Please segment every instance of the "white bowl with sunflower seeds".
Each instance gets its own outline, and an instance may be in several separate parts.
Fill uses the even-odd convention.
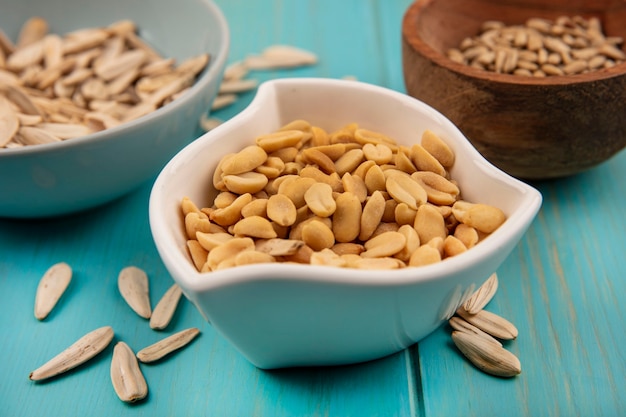
[[[223,14],[211,0],[155,1],[132,1],[82,2],[77,0],[29,1],[8,0],[3,2],[0,17],[0,121],[5,127],[0,137],[0,217],[17,218],[36,218],[63,215],[98,206],[125,194],[154,177],[174,154],[201,134],[199,119],[208,109],[219,88],[229,49],[229,30]]]
[[[261,85],[253,102],[241,113],[186,147],[173,158],[157,177],[150,199],[150,226],[159,254],[174,279],[206,320],[255,366],[265,369],[299,366],[336,365],[363,362],[392,354],[422,339],[453,315],[459,305],[498,268],[522,237],[542,205],[540,192],[500,171],[484,159],[454,125],[434,109],[406,95],[388,89],[355,81],[295,78],[270,81]],[[441,139],[454,155],[454,163],[447,162],[441,177],[459,187],[454,199],[464,201],[456,208],[451,200],[440,212],[447,212],[448,225],[453,222],[450,212],[470,223],[464,212],[468,202],[487,204],[506,218],[492,233],[480,233],[480,241],[467,250],[420,267],[420,256],[387,255],[383,261],[360,258],[367,255],[338,255],[334,250],[358,247],[362,241],[335,246],[331,249],[300,250],[314,244],[303,230],[300,238],[304,243],[294,255],[274,253],[276,262],[246,263],[271,260],[260,246],[276,238],[283,243],[296,241],[295,226],[275,226],[281,220],[271,215],[272,181],[250,198],[244,189],[238,198],[234,189],[241,185],[234,173],[229,179],[223,174],[257,167],[239,178],[254,179],[261,173],[268,176],[281,163],[273,157],[288,155],[303,163],[315,153],[294,157],[294,150],[275,150],[273,138],[299,136],[303,140],[290,143],[293,148],[307,149],[326,140],[344,144],[316,149],[355,149],[361,145],[349,142],[352,136],[376,143],[383,135],[387,147],[394,149],[396,167],[412,165],[397,155],[422,143],[425,130]],[[248,216],[230,225],[222,216],[238,199],[248,198],[252,205],[238,212]],[[263,166],[250,162],[263,152],[248,148],[237,162],[226,154],[236,154],[255,143],[270,154]],[[399,179],[383,194],[386,199],[411,200],[403,191],[414,186],[398,187]],[[236,243],[231,259],[220,242],[214,248],[201,246],[221,237]],[[386,241],[382,246],[372,243],[375,232],[364,245],[368,252],[384,252],[396,242]],[[278,237],[262,227],[270,221],[253,205],[268,197],[266,212]],[[332,194],[339,208],[347,191],[351,183],[342,182]],[[331,229],[339,242],[339,224],[347,219],[334,214],[329,218],[316,223],[335,222]],[[441,255],[440,241],[434,238],[420,245]],[[338,152],[328,169],[345,165]],[[417,204],[429,212],[436,204],[422,200]],[[388,172],[389,178],[411,177],[407,173]],[[263,238],[251,238],[257,231],[251,224],[268,234]],[[388,158],[379,161],[385,170],[393,168]],[[309,200],[297,216],[314,209]],[[296,174],[301,181],[305,171],[301,165]],[[425,226],[417,221],[414,226],[420,234]],[[309,172],[324,164],[307,164]],[[288,133],[272,133],[287,125]],[[295,166],[285,161],[285,173]],[[373,194],[361,201],[366,207]],[[350,134],[347,126],[360,127]],[[253,248],[245,247],[251,239],[255,242]],[[288,192],[279,185],[277,194]],[[350,175],[360,175],[357,167]],[[337,178],[333,173],[322,178]],[[361,221],[370,221],[361,214]]]

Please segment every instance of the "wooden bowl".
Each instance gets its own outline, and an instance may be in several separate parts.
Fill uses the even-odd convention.
[[[566,0],[419,0],[412,4],[404,15],[402,31],[403,43],[402,50],[404,78],[408,94],[434,107],[456,124],[482,155],[495,165],[514,176],[525,179],[544,179],[568,176],[590,168],[608,159],[626,146],[626,62],[610,68],[582,74],[540,78],[490,72],[454,62],[445,56],[448,49],[459,45],[464,38],[477,35],[481,24],[488,20],[499,20],[508,25],[521,24],[533,16],[553,20],[560,16],[598,17],[601,21],[605,35],[626,38],[626,0],[584,0],[573,2]]]

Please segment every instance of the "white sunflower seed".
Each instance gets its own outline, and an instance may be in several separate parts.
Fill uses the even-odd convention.
[[[215,117],[209,117],[207,113],[203,113],[200,118],[200,125],[203,130],[208,132],[209,131],[214,129],[220,125],[225,122],[223,120]]]
[[[108,38],[109,34],[104,30],[96,28],[89,28],[76,31],[67,34],[63,43],[63,52],[65,55],[80,52],[100,45]]]
[[[521,365],[519,359],[513,354],[507,350],[475,334],[455,330],[452,334],[453,341],[459,349],[476,367],[489,374],[501,377],[512,377],[521,373]]]
[[[38,115],[43,115],[38,106],[34,104],[34,103],[26,92],[21,88],[16,85],[7,84],[3,85],[0,85],[0,93],[3,93],[7,99],[17,106],[23,113],[27,114]]]
[[[245,78],[249,71],[249,70],[243,61],[238,61],[233,63],[226,67],[224,71],[224,75],[223,77],[225,81],[230,81],[239,80]]]
[[[37,320],[42,320],[47,317],[65,291],[71,281],[72,275],[72,269],[67,263],[61,262],[54,265],[47,270],[40,281],[36,292],[34,313]]]
[[[234,103],[237,99],[237,95],[233,94],[219,94],[214,100],[211,107],[211,110],[218,110],[222,108],[226,107]]]
[[[208,64],[210,59],[210,55],[206,53],[189,58],[181,63],[176,69],[176,72],[180,74],[185,74],[190,75],[194,77],[204,69]]]
[[[142,50],[132,50],[123,53],[116,57],[110,59],[98,67],[95,68],[95,72],[98,76],[107,81],[117,77],[126,72],[136,70],[146,61],[148,57],[146,52]]]
[[[59,138],[64,139],[68,139],[87,135],[93,132],[86,126],[81,124],[65,123],[42,123],[37,125],[38,128],[43,130]]]
[[[61,141],[61,138],[58,137],[45,130],[35,127],[27,126],[23,126],[18,129],[18,134],[22,143],[25,145],[36,145],[41,144],[52,143]]]
[[[126,343],[120,341],[115,346],[111,362],[110,373],[112,384],[117,395],[123,402],[136,402],[146,397],[148,393],[148,387],[133,351]]]
[[[167,290],[154,309],[150,318],[150,328],[160,330],[166,328],[170,322],[176,310],[182,294],[181,288],[176,283]]]
[[[17,46],[22,47],[31,44],[40,40],[46,35],[49,29],[47,21],[39,17],[32,17],[25,22],[20,29],[17,40]]]
[[[118,119],[108,114],[100,112],[90,112],[84,115],[84,120],[88,128],[93,131],[99,131],[111,128],[117,126],[121,123]]]
[[[458,308],[457,314],[468,322],[472,324],[487,333],[499,339],[506,340],[510,340],[515,339],[518,335],[518,330],[512,323],[500,316],[485,310],[481,310],[475,314],[470,314],[462,308]]]
[[[43,57],[44,61],[44,66],[47,68],[51,68],[59,66],[62,64],[63,60],[62,46],[63,42],[60,36],[52,34],[46,36],[43,41],[44,55]]]
[[[118,277],[118,287],[122,296],[130,307],[141,317],[149,319],[151,315],[151,308],[149,296],[149,284],[147,274],[141,269],[134,266],[129,266],[121,270]]]
[[[41,380],[52,377],[67,371],[87,361],[95,356],[107,347],[113,338],[114,334],[112,327],[108,326],[104,326],[93,331],[82,337],[62,352],[53,358],[41,367],[30,373],[29,378],[35,381]]]
[[[175,63],[175,58],[164,58],[147,64],[141,68],[140,75],[143,76],[150,76],[152,77],[169,73],[173,70]]]
[[[9,37],[0,28],[0,49],[1,49],[6,53],[8,54],[13,53],[16,47]]]
[[[449,319],[449,323],[451,327],[455,330],[474,334],[478,335],[495,344],[502,346],[502,343],[490,335],[473,325],[461,318],[456,316]]]
[[[219,94],[223,94],[240,93],[252,90],[258,86],[258,81],[254,79],[240,79],[242,80],[225,81],[221,83],[219,90]]]
[[[0,148],[9,143],[17,132],[19,128],[20,124],[18,116],[7,99],[0,95]]]
[[[465,301],[463,308],[470,314],[476,314],[486,306],[495,294],[498,288],[498,281],[497,274],[493,273],[469,299]]]
[[[157,361],[170,353],[183,347],[192,341],[199,333],[199,329],[195,328],[190,328],[185,330],[178,332],[155,343],[141,350],[137,353],[137,357],[141,362],[146,363]]]
[[[35,66],[42,61],[44,54],[44,48],[43,39],[22,47],[18,47],[6,60],[6,64],[8,68],[16,72],[21,71],[27,68]]]

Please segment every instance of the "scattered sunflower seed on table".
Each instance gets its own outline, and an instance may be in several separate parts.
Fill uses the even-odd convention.
[[[152,313],[149,292],[149,283],[147,275],[142,269],[134,266],[128,266],[121,270],[118,277],[118,284],[119,292],[130,307],[141,317],[149,319]]]
[[[504,377],[512,377],[521,373],[521,365],[519,359],[504,347],[500,340],[512,340],[518,336],[518,330],[512,323],[502,317],[483,309],[494,296],[498,287],[498,279],[495,273],[487,279],[485,283],[468,298],[456,311],[456,316],[449,319],[449,323],[453,330],[452,335],[452,340],[462,354],[475,366],[482,371],[495,376]]]
[[[45,319],[55,306],[67,288],[72,278],[72,269],[66,262],[60,262],[50,267],[43,276],[40,281],[36,292],[34,314],[39,321]]]
[[[111,326],[104,326],[88,333],[79,339],[66,349],[40,367],[30,373],[29,378],[32,380],[37,381],[49,378],[58,375],[76,367],[86,362],[104,350],[112,340],[114,336],[114,332]]]
[[[162,297],[154,309],[150,318],[150,328],[157,330],[161,330],[167,327],[171,320],[175,312],[182,295],[182,290],[177,284],[173,284]]]

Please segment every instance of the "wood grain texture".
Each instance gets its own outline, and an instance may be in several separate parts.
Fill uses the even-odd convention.
[[[517,340],[504,344],[521,358],[523,374],[508,381],[480,373],[456,351],[445,326],[414,347],[380,360],[354,366],[261,371],[253,367],[208,325],[185,298],[164,332],[155,332],[125,304],[117,290],[116,279],[123,266],[136,265],[148,272],[153,305],[172,283],[152,243],[147,215],[151,181],[122,199],[90,211],[53,220],[16,221],[0,219],[0,417],[35,416],[319,416],[553,416],[588,415],[612,417],[625,414],[626,400],[621,392],[626,372],[626,357],[622,348],[626,343],[626,311],[621,298],[625,292],[626,202],[626,155],[625,151],[599,167],[567,180],[537,183],[545,198],[543,209],[523,240],[499,270],[500,289],[487,308],[511,320],[521,331]],[[231,63],[278,42],[313,50],[321,57],[317,66],[293,70],[255,72],[249,76],[262,80],[279,77],[314,76],[340,78],[346,75],[403,91],[400,50],[400,24],[410,0],[380,1],[271,1],[219,0],[231,28]],[[136,351],[186,327],[198,327],[202,333],[192,344],[155,364],[141,366],[151,391],[145,402],[128,406],[117,399],[109,378],[112,345],[86,365],[44,383],[31,383],[27,374],[88,331],[102,325],[113,325],[116,341],[123,340]],[[32,309],[37,282],[48,267],[63,260],[74,268],[73,281],[51,314],[41,323],[32,316]],[[214,115],[225,120],[245,107],[255,93],[243,93],[238,102]]]
[[[594,1],[564,2],[560,1],[530,2],[480,0],[425,0],[413,3],[403,19],[403,65],[407,92],[437,109],[453,121],[481,153],[496,165],[514,176],[529,179],[542,179],[564,177],[597,165],[626,147],[626,62],[610,68],[576,75],[538,78],[484,71],[448,60],[446,53],[449,48],[456,48],[464,38],[476,36],[482,23],[488,20],[500,20],[511,25],[520,25],[533,16],[552,20],[563,15],[577,15],[600,18],[607,36],[626,37],[626,3],[617,1],[603,2]]]

